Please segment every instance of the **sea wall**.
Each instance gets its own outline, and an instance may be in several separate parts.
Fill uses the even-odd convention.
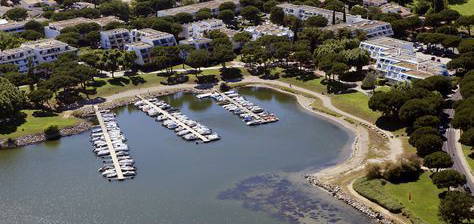
[[[349,195],[343,192],[339,186],[329,184],[321,182],[317,177],[311,176],[306,176],[306,180],[307,179],[311,185],[322,188],[331,194],[335,198],[342,201],[376,221],[377,223],[386,224],[393,224],[393,222],[380,213],[354,199]]]

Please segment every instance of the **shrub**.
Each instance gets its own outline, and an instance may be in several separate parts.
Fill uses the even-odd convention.
[[[221,83],[219,87],[220,91],[225,92],[230,90],[232,88],[230,86],[225,83]]]
[[[361,88],[365,90],[370,89],[374,89],[376,87],[377,79],[377,75],[374,73],[370,73],[363,79],[362,83]]]
[[[390,162],[385,163],[382,176],[385,179],[391,182],[397,183],[398,182],[404,182],[418,179],[419,176],[422,172],[421,167],[421,163],[420,159],[413,154],[405,154],[400,157],[399,162],[396,163]]]
[[[372,180],[370,179],[375,179],[383,177],[382,176],[382,168],[380,164],[376,163],[371,163],[367,165],[366,170],[366,175],[367,179]]]
[[[380,179],[368,180],[366,178],[362,178],[355,181],[353,185],[354,190],[371,201],[375,202],[385,208],[391,212],[396,213],[400,213],[404,207],[399,201],[391,197],[384,192],[382,183]]]
[[[50,126],[46,129],[44,131],[45,136],[47,140],[56,140],[60,138],[61,137],[59,127],[55,125],[51,125],[53,126]]]

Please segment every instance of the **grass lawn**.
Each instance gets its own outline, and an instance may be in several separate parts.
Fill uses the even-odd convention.
[[[474,15],[474,0],[467,0],[467,2],[463,4],[450,5],[449,8],[450,8],[457,11],[462,15]]]
[[[375,90],[375,91],[388,92],[391,90],[391,87],[389,86],[384,85],[386,86],[377,86]]]
[[[408,210],[414,215],[423,220],[427,223],[434,224],[441,224],[442,222],[437,215],[440,202],[438,195],[439,193],[443,192],[443,189],[439,189],[434,185],[429,177],[430,173],[426,172],[421,175],[419,181],[399,184],[388,183],[384,186],[384,190],[388,193],[387,194],[401,202],[405,207]],[[412,196],[412,200],[409,200],[409,194],[413,195]]]
[[[32,134],[41,133],[48,127],[52,125],[56,125],[60,128],[69,127],[67,126],[72,126],[79,122],[80,120],[71,116],[70,118],[64,118],[62,113],[57,116],[53,117],[36,117],[32,116],[33,110],[25,110],[22,112],[27,113],[26,122],[17,127],[17,129],[15,132],[7,134],[0,134],[0,139],[15,138],[26,135]]]
[[[320,93],[325,93],[327,89],[325,85],[321,84],[322,78],[315,79],[308,81],[304,81],[298,80],[294,78],[280,78],[279,81],[281,81],[297,86],[308,89],[315,92]]]
[[[123,77],[116,78],[116,82],[112,81],[111,82],[112,78],[97,78],[94,80],[104,81],[105,85],[101,86],[96,89],[97,93],[93,97],[101,97],[108,96],[135,88],[144,88],[153,86],[162,85],[159,83],[167,78],[159,76],[155,74],[141,74],[143,75],[132,76],[140,80],[138,83],[133,83],[130,79],[130,77],[123,76]]]
[[[471,147],[463,145],[462,146],[462,147],[464,154],[469,166],[470,166],[471,170],[471,173],[474,173],[474,159],[473,159],[468,155],[472,152]]]
[[[371,122],[374,123],[382,115],[378,112],[373,112],[368,106],[369,97],[363,93],[357,92],[353,92],[355,93],[342,94],[331,97],[332,102],[335,106],[341,110],[359,117]]]

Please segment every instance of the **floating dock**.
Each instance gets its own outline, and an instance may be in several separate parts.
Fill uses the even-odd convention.
[[[139,95],[137,95],[137,99],[138,98],[142,101],[156,110],[161,114],[165,116],[180,126],[184,128],[193,134],[203,142],[206,143],[212,141],[205,136],[199,133],[195,130],[186,124],[177,119],[167,111],[162,109],[156,105]]]
[[[110,137],[103,118],[102,115],[99,110],[97,105],[94,105],[93,107],[104,136],[105,140],[107,144],[110,155],[111,158],[117,175],[117,180],[121,180],[125,179],[120,166],[119,161],[117,157],[116,152],[114,148]]]
[[[233,99],[225,94],[221,92],[216,92],[225,99],[227,100],[244,111],[249,114],[257,120],[262,120],[262,118],[258,115],[250,110],[239,103],[237,102]]]

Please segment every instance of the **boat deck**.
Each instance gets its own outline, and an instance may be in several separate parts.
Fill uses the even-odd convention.
[[[200,134],[192,128],[187,125],[179,120],[177,119],[165,110],[162,109],[157,106],[139,95],[137,95],[137,99],[138,98],[147,104],[151,106],[155,109],[160,113],[162,114],[179,125],[180,126],[188,130],[189,131],[204,142],[210,142],[210,140],[205,136]]]
[[[239,103],[237,102],[233,99],[225,94],[221,92],[216,92],[225,99],[229,101],[233,104],[241,109],[252,116],[253,117],[258,120],[262,120],[260,116],[250,110]]]
[[[118,180],[122,180],[125,179],[121,170],[117,156],[110,137],[109,135],[103,119],[102,115],[99,110],[97,105],[94,105],[93,107],[98,120],[99,124],[101,128],[108,147],[108,149],[114,165]]]

